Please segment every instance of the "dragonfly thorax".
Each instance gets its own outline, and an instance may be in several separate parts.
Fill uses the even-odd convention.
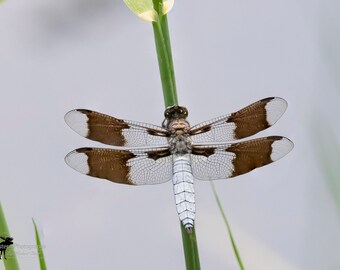
[[[191,150],[191,139],[188,133],[188,131],[190,127],[189,123],[186,119],[182,118],[178,119],[174,119],[170,122],[169,123],[168,127],[171,133],[170,139],[169,140],[170,150],[172,154],[187,154],[192,151]]]
[[[182,134],[180,135],[171,136],[170,138],[169,141],[170,150],[172,154],[182,155],[187,154],[191,152],[191,141],[190,136],[189,136],[186,134]]]
[[[173,119],[169,124],[169,128],[171,132],[176,132],[177,134],[182,133],[187,133],[187,132],[190,127],[189,122],[187,120],[183,119]]]

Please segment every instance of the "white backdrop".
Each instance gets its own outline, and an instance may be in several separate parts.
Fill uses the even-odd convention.
[[[0,197],[11,232],[17,244],[34,246],[35,242],[31,217],[35,218],[41,233],[48,269],[161,269],[185,269],[179,223],[175,208],[171,183],[155,186],[134,187],[115,184],[81,175],[68,167],[63,159],[69,151],[82,146],[99,146],[75,134],[63,121],[64,113],[75,108],[87,108],[127,119],[158,124],[163,120],[164,106],[151,25],[140,20],[129,11],[122,1],[106,0],[12,1],[8,0],[0,5],[0,76],[2,128],[0,132],[1,156]],[[281,96],[290,103],[287,112],[276,125],[260,135],[285,135],[295,143],[295,149],[281,161],[233,180],[217,181],[216,186],[230,223],[246,269],[307,269],[311,270],[340,269],[340,227],[339,212],[318,158],[319,132],[325,131],[323,139],[328,142],[328,131],[339,133],[340,21],[338,14],[340,2],[330,0],[242,1],[201,1],[184,0],[176,2],[169,19],[179,99],[180,103],[189,109],[189,120],[192,124],[234,111],[264,97]],[[209,183],[196,181],[197,215],[197,233],[202,269],[238,269],[224,225],[213,197]],[[35,256],[19,255],[21,269],[38,269],[38,260]]]

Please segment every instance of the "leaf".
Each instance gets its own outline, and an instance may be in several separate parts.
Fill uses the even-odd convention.
[[[155,9],[154,10],[153,1],[151,0],[124,0],[125,3],[133,13],[134,13],[140,18],[145,21],[151,22],[160,20],[159,19],[159,15]],[[161,15],[167,14],[172,8],[174,4],[174,0],[164,0],[162,4],[162,13]]]
[[[134,13],[140,18],[144,20],[150,22],[159,20],[158,19],[158,15],[156,11],[153,7],[153,3],[152,0],[124,0],[125,3],[133,13]]]
[[[242,262],[240,255],[237,248],[236,243],[232,234],[231,229],[228,222],[222,206],[215,188],[213,181],[211,181],[211,185],[213,192],[214,196],[224,221],[230,238],[234,253],[238,262],[240,269],[243,270],[245,269]]]
[[[4,258],[4,255],[1,260],[2,260],[3,260],[5,267],[6,270],[18,270],[20,269],[19,266],[14,249],[13,244],[6,249],[6,255],[7,259]],[[5,217],[4,213],[2,209],[1,202],[0,203],[0,236],[5,237],[7,237],[11,236],[12,237],[9,232],[9,231]],[[14,242],[15,244],[15,240],[14,238]]]
[[[34,225],[36,241],[38,255],[39,257],[40,268],[41,270],[45,270],[47,269],[46,266],[43,251],[41,244],[39,235],[37,227],[35,222],[33,218],[32,217],[32,221]]]
[[[163,8],[162,10],[163,14],[167,14],[173,7],[174,3],[174,0],[166,0],[164,1],[163,2]]]

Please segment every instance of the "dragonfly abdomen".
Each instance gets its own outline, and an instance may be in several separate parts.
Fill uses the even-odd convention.
[[[195,216],[195,197],[192,172],[190,162],[190,158],[188,154],[184,155],[174,155],[173,175],[173,179],[174,191],[176,206],[179,218],[187,231],[191,232],[194,224]]]

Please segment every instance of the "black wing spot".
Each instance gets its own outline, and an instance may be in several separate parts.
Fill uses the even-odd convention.
[[[91,114],[93,111],[85,109],[79,109],[75,110],[77,111],[84,114]]]
[[[171,153],[169,149],[163,149],[165,150],[151,151],[147,152],[148,158],[150,158],[156,161],[157,159],[171,155]]]

